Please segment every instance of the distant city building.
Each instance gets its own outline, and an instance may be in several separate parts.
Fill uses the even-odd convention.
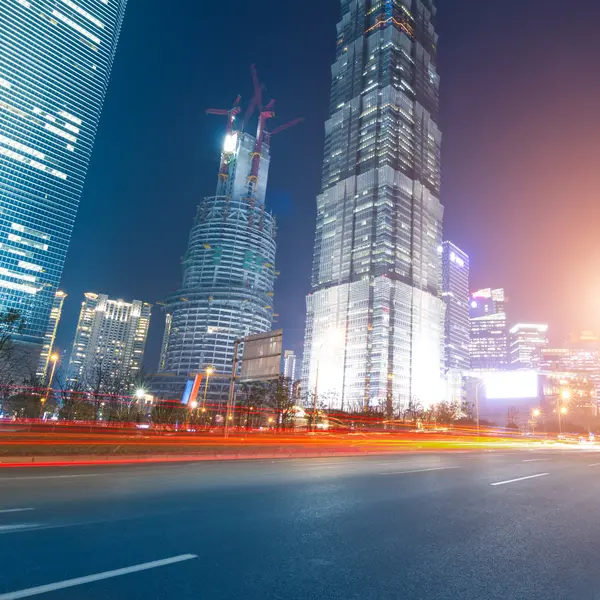
[[[183,281],[180,288],[165,299],[166,325],[158,373],[154,378],[153,387],[155,394],[172,399],[181,398],[187,381],[192,375],[209,367],[215,370],[208,383],[207,396],[209,403],[219,403],[227,400],[235,342],[247,336],[268,331],[272,328],[275,272],[276,226],[274,216],[264,207],[270,160],[270,135],[264,131],[268,112],[262,112],[256,137],[233,129],[237,105],[229,112],[229,122],[223,145],[216,195],[204,199],[199,206],[183,262]],[[241,343],[238,356],[244,351]]]
[[[285,378],[290,380],[290,389],[292,388],[294,383],[296,379],[296,355],[294,351],[288,350],[284,350],[284,372],[283,374]]]
[[[443,208],[440,197],[442,135],[439,126],[439,77],[437,69],[438,36],[435,26],[436,5],[432,0],[412,1],[410,10],[401,2],[342,1],[336,36],[336,55],[332,70],[329,117],[325,124],[325,145],[320,194],[318,198],[311,292],[307,297],[307,314],[302,373],[302,389],[313,392],[316,384],[331,408],[360,410],[393,403],[402,408],[414,400],[426,406],[438,402],[444,394],[441,376],[443,340],[443,303],[440,297],[441,261],[436,249],[441,243]]]
[[[441,245],[442,261],[442,297],[446,305],[444,321],[444,354],[446,371],[453,369],[465,372],[470,369],[470,329],[469,296],[469,256],[451,242],[447,241]]]
[[[503,288],[493,289],[487,288],[476,291],[471,295],[470,314],[470,349],[471,369],[485,371],[506,369],[509,365],[507,316],[505,310],[505,297]]]
[[[594,332],[584,331],[579,334],[572,336],[571,340],[562,347],[547,347],[542,349],[540,353],[540,369],[545,376],[546,383],[544,393],[550,396],[558,394],[566,386],[575,391],[578,399],[574,397],[572,401],[589,401],[597,412],[599,407],[597,403],[600,398],[600,342]]]
[[[548,342],[547,331],[548,333],[548,324],[517,324],[509,330],[510,350],[510,363],[512,367],[532,369],[538,368],[541,360],[541,350],[547,346]]]
[[[54,2],[49,0],[5,0],[0,3],[0,191],[2,211],[0,222],[0,310],[17,309],[26,321],[24,331],[15,340],[30,343],[38,373],[45,370],[43,358],[41,368],[37,365],[40,349],[47,344],[48,322],[56,300],[56,295],[77,212],[80,197],[109,80],[127,0],[68,0]]]
[[[53,353],[57,329],[60,321],[64,302],[67,296],[63,291],[59,290],[55,293],[55,298],[53,303],[43,344],[36,376],[37,375],[41,382],[45,382]]]
[[[101,373],[104,381],[130,381],[139,373],[143,358],[151,313],[151,304],[137,300],[127,302],[121,299],[110,299],[106,294],[86,293],[81,309],[68,369],[68,384],[77,382],[85,386],[93,387]]]

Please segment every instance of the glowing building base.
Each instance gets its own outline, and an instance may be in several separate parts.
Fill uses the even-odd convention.
[[[303,364],[303,389],[314,394],[318,371],[318,399],[330,408],[345,410],[362,410],[366,407],[380,407],[391,401],[396,409],[407,406],[411,401],[425,407],[443,400],[444,390],[440,376],[441,356],[440,340],[442,324],[443,302],[431,294],[381,275],[370,282],[366,279],[317,291],[307,297],[307,334],[305,342],[304,355],[312,358]]]

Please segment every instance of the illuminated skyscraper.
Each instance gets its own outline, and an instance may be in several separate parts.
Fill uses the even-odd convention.
[[[296,356],[295,352],[287,349],[284,353],[284,373],[283,371],[284,378],[288,379],[290,383],[290,391],[291,391],[296,380]]]
[[[445,303],[444,334],[445,371],[452,369],[465,373],[470,367],[470,356],[469,285],[469,256],[451,242],[445,241],[440,248],[442,255],[442,297]]]
[[[213,368],[206,393],[209,403],[224,402],[227,398],[235,341],[249,335],[269,331],[272,325],[275,270],[275,218],[264,207],[270,155],[267,137],[257,153],[256,138],[246,133],[232,132],[225,136],[216,196],[204,198],[199,207],[190,235],[187,251],[183,260],[183,284],[165,300],[166,324],[158,373],[154,380],[153,390],[156,394],[172,399],[181,398],[186,382],[194,373]]]
[[[150,320],[152,305],[138,300],[127,302],[120,299],[110,299],[106,294],[86,293],[81,309],[68,369],[68,384],[78,383],[94,388],[102,377],[102,383],[132,381],[139,372],[141,367]]]
[[[307,298],[307,316],[302,378],[304,390],[314,390],[318,375],[318,393],[327,395],[333,407],[357,409],[391,402],[406,405],[411,399],[426,405],[440,400],[443,393],[441,384],[443,303],[439,296],[441,261],[436,249],[441,243],[443,208],[440,202],[440,161],[441,133],[438,126],[438,76],[436,66],[437,37],[433,22],[437,10],[431,0],[341,0],[341,19],[337,27],[337,54],[332,69],[330,116],[325,125],[325,153],[322,177],[322,191],[317,200],[317,217],[311,293]]]
[[[507,368],[509,363],[509,353],[507,319],[505,308],[504,288],[494,289],[487,288],[474,292],[471,297],[470,318],[470,347],[471,369],[476,370],[502,370]]]
[[[548,344],[548,324],[518,324],[510,329],[509,346],[510,362],[513,367],[518,368],[526,368],[530,369],[539,367],[541,359],[541,352]]]
[[[20,311],[26,324],[21,340],[42,346],[62,271],[108,83],[127,0],[1,0],[0,5],[0,310],[13,309]]]

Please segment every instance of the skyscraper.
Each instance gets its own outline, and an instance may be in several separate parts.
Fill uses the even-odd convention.
[[[436,10],[432,0],[341,0],[341,19],[337,27],[337,53],[332,69],[330,116],[325,125],[325,153],[322,177],[322,191],[317,200],[317,218],[311,292],[307,298],[307,315],[302,379],[304,390],[314,390],[318,378],[319,393],[327,393],[333,407],[359,409],[391,401],[402,405],[414,400],[426,405],[438,401],[443,393],[440,381],[443,303],[439,296],[442,264],[436,250],[441,243],[440,162],[441,133],[438,126],[438,98],[439,78],[436,68],[437,35],[433,23]]]
[[[26,325],[20,340],[42,346],[62,271],[115,53],[127,0],[4,0],[0,5],[0,310],[16,309],[23,315]]]
[[[532,369],[539,366],[541,359],[541,351],[548,345],[548,339],[547,335],[548,329],[548,324],[518,324],[510,329],[509,336],[509,346],[510,363],[512,367]]]
[[[86,293],[81,309],[68,369],[68,384],[77,382],[88,387],[94,387],[100,382],[118,388],[125,382],[131,382],[140,371],[144,353],[151,312],[151,304],[137,300],[127,302],[120,299],[111,299],[105,294]]]
[[[290,386],[295,382],[296,372],[296,355],[294,351],[290,350],[285,350],[284,355],[284,372],[283,374],[285,378],[290,380]]]
[[[183,262],[183,281],[181,287],[164,300],[167,319],[158,373],[152,386],[156,394],[173,399],[181,396],[187,379],[193,374],[211,368],[212,374],[208,383],[207,396],[209,402],[224,402],[227,398],[235,342],[249,335],[270,331],[272,325],[275,270],[275,218],[264,207],[270,157],[270,135],[264,130],[270,109],[260,109],[257,137],[233,129],[237,103],[229,114],[228,126],[223,145],[216,195],[204,199],[199,206]]]
[[[509,363],[507,318],[505,310],[505,302],[504,289],[500,288],[496,289],[485,288],[474,292],[471,297],[470,318],[470,331],[471,335],[470,346],[471,368],[475,370],[501,370],[506,369]]]
[[[470,369],[470,346],[469,295],[469,256],[451,242],[446,241],[441,245],[442,261],[442,297],[445,303],[444,330],[444,350],[445,370],[454,369],[464,373]]]
[[[36,374],[42,382],[46,381],[49,367],[54,350],[54,346],[56,334],[62,313],[63,304],[67,296],[63,291],[58,290],[55,295],[45,335],[37,371]]]

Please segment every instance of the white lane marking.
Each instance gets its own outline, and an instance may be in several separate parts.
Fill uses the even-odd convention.
[[[522,477],[504,481],[498,482],[490,483],[491,486],[496,486],[501,485],[508,484],[525,480],[541,477],[549,475],[549,473],[538,473],[538,474]]]
[[[551,458],[538,458],[534,459],[525,459],[521,461],[524,463],[531,462],[546,461],[551,460]]]
[[[11,480],[27,480],[50,479],[71,478],[92,477],[99,476],[99,474],[73,474],[71,475],[34,476],[8,477],[0,477],[0,483],[4,481]]]
[[[595,463],[588,465],[588,467],[593,467],[600,466],[600,463]]]
[[[0,514],[13,513],[19,512],[30,511],[35,510],[32,508],[14,508],[10,509],[0,509]]]
[[[153,561],[119,569],[99,573],[82,577],[75,578],[45,585],[38,586],[18,591],[0,594],[0,600],[15,600],[33,596],[97,581],[103,580],[172,564],[197,558],[197,555],[191,554],[182,554],[182,555],[160,560]]]
[[[380,475],[395,475],[406,474],[426,472],[446,470],[455,469],[461,468],[457,466],[452,466],[450,467],[442,467],[430,468],[410,470],[387,472],[380,473]]]
[[[9,532],[20,531],[38,527],[38,523],[25,523],[21,524],[6,525],[0,526],[0,534]]]

